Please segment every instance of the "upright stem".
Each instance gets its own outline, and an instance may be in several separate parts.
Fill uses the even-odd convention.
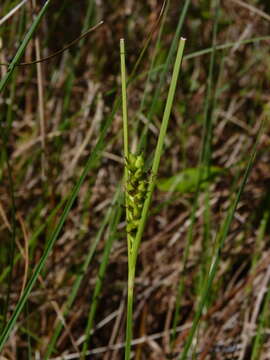
[[[127,234],[128,258],[128,287],[127,308],[126,331],[125,357],[125,360],[130,360],[130,354],[132,335],[132,326],[133,304],[133,293],[134,285],[135,267],[133,266],[132,243],[129,234]],[[128,119],[127,102],[126,79],[125,51],[125,43],[124,39],[120,39],[120,48],[121,70],[122,98],[123,127],[124,153],[125,161],[128,161],[129,154],[128,137]],[[124,184],[127,189],[128,177],[128,169],[125,163],[124,170]],[[127,196],[126,198],[126,206],[127,204]]]
[[[170,86],[165,107],[161,126],[159,134],[158,142],[156,148],[152,168],[152,174],[150,177],[147,195],[144,204],[141,218],[140,222],[136,236],[134,247],[134,266],[136,266],[136,261],[139,248],[142,236],[147,218],[155,185],[155,181],[157,176],[164,143],[168,125],[172,107],[177,84],[180,69],[182,61],[185,44],[186,39],[180,38],[176,57],[174,65],[172,77]]]
[[[127,95],[126,74],[125,53],[125,43],[124,38],[120,39],[120,49],[121,69],[121,73],[122,95],[122,103],[123,125],[123,132],[124,148],[124,152],[125,162],[128,161],[129,154],[128,135],[128,121],[127,100]],[[127,188],[128,178],[128,170],[126,165],[125,163],[124,170],[124,184],[125,188]],[[131,245],[131,241],[129,241],[129,234],[128,236],[128,256],[129,262],[130,264]],[[126,200],[126,204],[127,206],[127,202]]]
[[[130,360],[131,344],[132,338],[132,334],[133,314],[133,308],[134,288],[135,268],[132,263],[130,264],[129,265],[128,284],[127,305],[127,309],[126,330],[126,334],[125,355],[125,360]]]
[[[125,54],[125,43],[124,39],[120,39],[120,48],[121,68],[121,74],[122,94],[122,101],[123,121],[124,142],[124,155],[127,161],[129,151],[128,146],[128,119],[127,104],[127,100],[126,79],[126,75]],[[125,166],[125,175],[126,179],[124,180],[127,180],[127,169]]]
[[[134,286],[135,273],[138,251],[142,236],[148,213],[155,184],[155,179],[157,175],[167,129],[172,107],[179,73],[182,60],[185,43],[185,39],[181,38],[179,44],[175,62],[170,86],[161,126],[153,163],[152,168],[152,175],[149,182],[148,189],[136,235],[136,237],[131,239],[129,235],[127,236],[128,250],[128,295],[127,314],[126,333],[125,356],[125,360],[130,360],[131,345],[132,337],[132,322],[133,308]],[[123,116],[124,138],[124,150],[126,161],[129,161],[128,138],[127,107],[126,96],[125,58],[125,53],[124,40],[121,38],[120,43],[121,69],[122,91]],[[127,187],[128,175],[128,170],[126,165],[125,167],[125,184]]]

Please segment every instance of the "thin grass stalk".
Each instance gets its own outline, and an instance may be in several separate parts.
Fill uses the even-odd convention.
[[[70,296],[68,298],[63,316],[65,317],[68,313],[68,312],[74,301],[78,292],[81,282],[86,271],[89,266],[95,251],[97,245],[104,230],[103,225],[105,227],[109,218],[105,218],[105,223],[101,226],[96,239],[92,247],[90,248],[86,258],[83,265],[83,273],[78,276],[73,285]],[[118,97],[115,101],[113,109],[111,115],[107,119],[104,127],[100,136],[100,138],[92,154],[94,156],[92,164],[95,164],[96,158],[99,156],[105,145],[104,142],[105,136],[108,130],[119,107],[120,103],[120,99]],[[61,332],[63,326],[61,320],[56,326],[56,328],[47,349],[44,360],[48,360],[52,353],[57,340]],[[116,201],[114,197],[113,205]],[[119,193],[115,196],[119,197]],[[89,170],[91,166],[90,164]]]
[[[144,56],[152,38],[154,33],[153,29],[148,36],[137,59],[127,80],[127,86],[131,85],[137,78],[143,77],[149,74],[150,74],[151,70],[148,70],[147,72],[140,74],[136,76],[136,72]],[[166,15],[167,7],[168,9],[169,0],[167,1],[165,0],[162,6],[162,8],[158,19],[157,20],[156,24],[158,24],[161,18],[163,20]],[[118,91],[117,87],[114,88],[106,92],[106,95],[109,96]],[[157,68],[153,73],[158,72]],[[163,69],[163,66],[161,66],[160,69]]]
[[[76,66],[78,66],[81,56],[82,52],[81,50],[86,40],[87,39],[83,38],[79,41],[78,48],[78,50],[74,59],[69,66],[71,68],[69,72],[68,77],[65,83],[65,95],[63,104],[62,119],[66,118],[67,110],[68,112],[71,97],[71,93],[73,86],[73,85],[75,78],[75,70]],[[94,4],[94,0],[90,0],[87,7],[86,14],[83,25],[82,33],[88,30],[90,25],[90,20],[93,13],[95,2]]]
[[[190,4],[190,0],[185,0],[177,26],[172,43],[167,56],[166,61],[163,68],[161,72],[159,81],[155,88],[156,89],[151,104],[150,108],[147,114],[148,123],[145,125],[139,146],[140,149],[145,146],[150,123],[151,123],[153,116],[157,107],[157,103],[160,97],[161,90],[165,82],[167,73],[168,73],[171,63],[172,65],[173,57],[177,49],[179,36],[181,32]],[[169,8],[169,1],[168,6]]]
[[[96,283],[93,295],[93,299],[89,311],[87,325],[85,333],[85,340],[83,344],[83,347],[80,359],[85,360],[87,353],[87,349],[89,345],[91,336],[91,332],[93,327],[95,317],[100,295],[102,289],[103,281],[107,267],[112,246],[117,236],[116,233],[122,212],[121,202],[118,202],[117,206],[114,210],[111,217],[110,222],[108,229],[108,239],[106,242],[101,262],[98,273],[98,277]]]
[[[193,236],[193,228],[195,223],[197,206],[196,204],[196,208],[194,204],[191,215],[191,223],[188,229],[186,245],[185,244],[182,262],[183,266],[182,275],[179,280],[176,297],[174,314],[172,327],[173,329],[171,337],[170,346],[171,350],[173,350],[175,343],[177,331],[177,325],[179,320],[181,303],[185,285],[185,283],[184,285],[186,269],[189,255],[189,252]]]
[[[213,29],[212,44],[212,50],[210,58],[208,78],[207,81],[207,92],[204,110],[204,120],[203,139],[203,143],[201,155],[201,161],[207,169],[207,177],[209,174],[209,169],[211,156],[212,134],[212,117],[214,101],[214,92],[213,88],[214,72],[214,67],[216,55],[217,39],[218,24],[219,10],[219,0],[216,0],[215,9],[215,17]]]
[[[264,332],[267,327],[269,323],[269,308],[270,292],[270,288],[269,288],[265,297],[264,304],[263,304],[261,313],[259,317],[259,321],[252,347],[251,360],[259,360],[264,340],[265,334]],[[253,274],[258,261],[260,253],[262,253],[263,249],[263,242],[267,228],[269,220],[270,213],[269,209],[265,210],[258,230],[258,234],[256,238],[255,247],[255,252],[252,258],[251,269],[251,273]],[[251,294],[252,287],[251,285],[248,290]],[[269,201],[268,205],[269,207]]]
[[[268,41],[270,38],[269,34],[268,36],[264,36],[256,37],[239,41],[234,42],[230,42],[216,46],[216,50],[222,50],[231,48],[235,46],[236,44],[243,45],[259,42],[264,41]],[[184,56],[184,60],[186,60],[194,58],[212,53],[213,49],[213,47],[209,47],[211,48],[208,48],[196,51],[189,54],[187,54]]]
[[[146,40],[142,49],[137,60],[136,61],[134,66],[129,77],[128,82],[128,86],[132,81],[139,66],[142,60],[149,45],[155,30],[154,28],[150,33]],[[162,18],[165,11],[168,6],[168,3],[171,1],[169,0],[164,0],[159,17],[157,20],[156,24],[158,24],[160,20],[160,18]]]
[[[260,253],[262,252],[264,244],[263,239],[264,241],[265,234],[267,230],[267,226],[269,222],[270,215],[269,204],[270,206],[269,201],[267,201],[267,205],[268,209],[264,211],[262,219],[258,230],[258,234],[256,238],[255,247],[255,251],[252,258],[251,266],[251,270],[254,271],[255,268],[259,259]]]
[[[262,123],[250,156],[248,162],[243,178],[238,191],[234,200],[228,212],[224,222],[219,232],[218,232],[215,243],[219,245],[216,248],[216,249],[210,269],[207,281],[205,283],[202,293],[194,318],[193,323],[183,350],[178,359],[181,360],[186,360],[194,337],[201,318],[202,313],[208,298],[208,294],[211,288],[217,272],[221,254],[222,250],[235,214],[236,210],[250,174],[253,165],[256,157],[259,139],[262,132],[264,122]]]
[[[30,323],[30,316],[29,302],[27,302],[25,308],[25,313],[27,320],[26,324],[27,332],[27,344],[28,360],[32,360],[32,347],[30,331],[31,328]]]
[[[133,291],[134,273],[132,263],[132,253],[133,249],[132,240],[129,234],[127,234],[128,260],[128,283],[127,306],[126,334],[125,355],[125,360],[130,359],[130,352],[132,336],[132,318],[133,296]],[[128,130],[128,120],[127,101],[126,78],[125,52],[125,43],[124,39],[120,39],[120,49],[121,71],[122,99],[123,126],[123,130],[124,152],[125,162],[129,160]],[[125,163],[124,169],[124,185],[127,190],[128,178],[128,169]],[[128,212],[128,208],[127,197],[125,197],[126,209],[126,213]]]
[[[26,0],[22,0],[22,1],[11,9],[6,15],[1,18],[0,22],[0,26],[1,26],[10,18],[15,15],[15,13],[28,1]],[[2,9],[3,13],[6,13],[5,5],[6,4],[2,5]]]
[[[8,142],[9,135],[11,131],[14,115],[12,105],[16,100],[15,100],[17,84],[16,79],[18,72],[19,71],[15,70],[13,76],[13,80],[11,84],[10,83],[10,88],[9,97],[11,101],[9,105],[8,106],[6,119],[6,123],[7,125],[5,126],[6,130],[4,134],[5,134],[6,142]]]
[[[175,92],[181,66],[185,44],[186,39],[181,38],[178,45],[178,49],[175,62],[171,81],[166,103],[162,121],[159,136],[158,141],[155,152],[154,157],[148,189],[142,212],[142,217],[138,229],[134,246],[134,256],[136,260],[145,225],[148,215],[152,196],[154,189],[161,157],[166,134],[169,120],[171,113]]]
[[[215,0],[215,13],[213,31],[212,39],[213,49],[210,58],[208,79],[207,80],[207,93],[204,112],[204,131],[202,153],[202,159],[200,169],[198,185],[199,189],[203,177],[209,178],[211,162],[212,141],[213,123],[213,113],[216,99],[215,96],[215,92],[213,84],[214,82],[214,67],[216,59],[216,47],[218,27],[219,9],[219,0]],[[199,272],[199,279],[196,294],[197,292],[197,300],[199,303],[210,269],[211,259],[214,254],[213,249],[211,252],[211,216],[212,218],[210,200],[210,186],[208,182],[206,182],[206,188],[204,192],[204,205],[205,203],[203,214],[203,231],[201,264]],[[211,292],[210,290],[204,306],[206,307],[210,306]],[[197,336],[199,333],[199,329],[198,327]],[[195,343],[198,344],[198,338]],[[196,351],[196,346],[193,350]],[[198,195],[201,191],[199,190]]]
[[[12,171],[12,167],[9,159],[7,147],[8,145],[8,139],[12,123],[13,116],[13,112],[12,105],[14,99],[16,86],[16,80],[11,83],[9,98],[10,97],[11,101],[8,107],[6,117],[5,115],[1,116],[0,123],[0,129],[2,141],[2,154],[1,169],[5,168],[4,167],[4,163],[6,163],[7,175],[8,181],[7,188],[7,192],[11,200],[11,227],[10,240],[8,243],[8,261],[4,268],[5,269],[11,269],[7,273],[8,277],[7,284],[7,290],[5,296],[4,305],[1,310],[2,317],[0,322],[1,324],[0,328],[3,329],[6,324],[9,306],[11,289],[13,278],[13,270],[15,262],[15,250],[16,246],[15,243],[17,228],[16,212],[16,208],[14,188],[14,184]],[[5,117],[6,126],[4,128],[2,123]],[[14,71],[14,75],[17,73]],[[1,173],[1,178],[3,175]]]
[[[261,353],[264,342],[267,338],[266,329],[269,328],[269,315],[270,315],[269,311],[270,307],[269,308],[270,302],[270,288],[268,288],[263,305],[261,313],[259,319],[259,323],[256,332],[254,343],[252,348],[251,359],[252,360],[260,360]]]
[[[91,23],[91,18],[94,12],[95,6],[96,6],[96,2],[93,0],[89,0],[86,12],[86,15],[84,20],[82,32],[85,32],[90,27]],[[79,43],[79,50],[76,56],[75,65],[78,65],[81,55],[81,49],[85,43],[86,39],[84,38],[82,38]]]
[[[264,41],[268,41],[270,40],[270,36],[262,36],[260,37],[255,37],[253,38],[240,41],[232,42],[224,43],[226,44],[217,45],[215,51],[219,51],[232,48],[233,47],[238,44],[239,45],[247,45]],[[192,52],[183,56],[183,60],[187,60],[196,58],[202,56],[211,54],[213,50],[213,47],[209,47],[211,48],[208,48]],[[146,76],[150,72],[154,74],[155,73],[163,71],[166,67],[166,62],[164,63],[153,68],[153,69],[146,72],[143,72],[137,76],[132,78],[128,83],[129,85],[138,79],[139,79]],[[114,90],[111,91],[107,93],[109,95],[114,92],[116,91]]]
[[[190,0],[186,0],[183,6],[179,20],[177,26],[173,40],[166,59],[165,66],[161,74],[160,78],[159,83],[156,87],[156,89],[150,109],[148,115],[147,113],[147,118],[153,119],[152,118],[155,112],[156,107],[156,103],[160,95],[161,90],[162,88],[162,84],[164,83],[166,75],[172,62],[173,57],[177,49],[178,43],[179,35],[181,32],[190,4]]]
[[[191,213],[191,220],[187,235],[187,239],[184,251],[183,261],[182,259],[183,267],[183,274],[180,278],[177,290],[175,309],[173,320],[173,331],[171,339],[171,349],[173,349],[176,337],[176,329],[179,319],[181,302],[184,291],[184,286],[186,267],[189,255],[189,251],[193,237],[193,228],[195,224],[197,207],[198,207],[198,199],[200,194],[201,182],[204,177],[204,172],[207,171],[206,177],[208,177],[210,165],[212,130],[212,114],[214,105],[213,82],[214,67],[216,50],[217,27],[218,23],[218,4],[216,4],[216,13],[214,25],[212,41],[213,45],[210,60],[209,66],[207,94],[204,109],[203,141],[202,145],[202,149],[200,153],[199,166],[199,173],[194,200]],[[207,187],[205,198],[204,225],[204,244],[208,243],[208,239],[210,228],[210,218],[209,195],[208,189]]]
[[[103,228],[102,232],[99,231],[98,235],[85,260],[83,267],[84,270],[82,274],[78,275],[73,285],[70,296],[68,298],[63,315],[63,317],[66,317],[76,297],[82,280],[84,276],[86,271],[90,264],[95,250],[104,229]],[[47,349],[44,360],[48,360],[54,350],[55,345],[58,338],[60,336],[63,325],[61,321],[59,321],[55,329],[52,337]],[[120,99],[121,98],[117,97],[114,104],[113,109],[107,121],[110,125],[114,117],[120,106]],[[119,200],[120,193],[118,192],[112,203],[114,203]],[[108,219],[107,217],[106,223],[104,226],[107,224]],[[108,128],[109,124],[104,126]],[[139,58],[142,59],[142,57]],[[102,228],[103,224],[101,227]]]
[[[259,37],[256,37],[240,41],[232,42],[230,42],[216,46],[216,51],[218,51],[231,48],[235,46],[236,45],[247,45],[264,41],[268,41],[270,40],[270,36],[263,36]],[[162,72],[166,67],[166,62],[164,63],[159,65],[150,70],[141,73],[136,76],[130,76],[129,80],[128,81],[128,85],[130,85],[134,83],[137,79],[140,79],[148,75],[148,73],[154,74],[160,72]],[[183,56],[183,60],[187,60],[206,55],[211,54],[212,50],[213,52],[213,47],[209,47],[211,48],[207,48],[200,50],[192,52]],[[117,87],[116,87],[111,90],[106,92],[106,96],[107,96],[111,95],[117,91]]]
[[[210,57],[209,70],[207,82],[207,94],[205,104],[204,113],[203,144],[201,154],[201,161],[198,186],[200,186],[201,181],[204,177],[208,178],[210,170],[211,162],[212,141],[213,125],[213,113],[216,102],[214,86],[214,67],[216,59],[216,47],[218,27],[219,11],[220,5],[219,0],[215,0],[215,14],[212,39],[213,49]],[[204,197],[205,209],[203,215],[204,223],[202,257],[202,263],[200,271],[200,279],[198,289],[200,295],[200,288],[203,287],[203,283],[206,277],[207,271],[209,272],[209,267],[208,260],[212,254],[209,256],[210,247],[209,241],[211,229],[211,222],[210,195],[209,185],[207,182]]]
[[[43,223],[35,230],[33,234],[29,240],[29,244],[30,248],[31,246],[37,239],[42,233],[51,220],[54,219],[54,218],[59,210],[63,205],[66,200],[66,198],[64,198],[55,208]],[[0,283],[2,283],[5,279],[11,270],[11,267],[9,266],[5,268],[0,275]],[[14,261],[14,265],[19,261],[22,255],[20,251],[15,257]]]
[[[134,283],[136,266],[138,251],[148,215],[153,192],[155,185],[155,180],[157,175],[167,129],[170,116],[175,93],[178,78],[182,60],[185,43],[185,39],[181,38],[179,42],[177,54],[174,66],[173,73],[167,99],[159,135],[152,167],[152,174],[151,174],[144,204],[135,239],[132,239],[132,244],[127,245],[131,248],[127,250],[130,252],[128,258],[129,262],[128,271],[128,295],[127,316],[126,333],[125,356],[125,360],[129,360],[130,358],[132,335],[133,300],[134,298]],[[127,242],[129,243],[129,237]]]
[[[143,112],[146,101],[147,95],[147,90],[149,87],[151,78],[155,72],[153,72],[154,66],[158,52],[160,48],[161,40],[162,35],[164,30],[166,17],[168,12],[170,1],[168,1],[165,7],[164,12],[162,16],[161,25],[159,31],[158,36],[155,47],[153,53],[151,62],[150,67],[147,73],[147,78],[145,83],[144,90],[140,104],[139,108],[134,117],[132,123],[137,119],[139,115]],[[136,134],[138,133],[139,121],[137,120],[136,124],[133,131],[135,135]],[[137,151],[140,152],[142,151],[142,147],[143,143],[140,139],[140,142],[137,147]],[[143,139],[143,136],[140,138]]]
[[[82,172],[82,173],[74,187],[57,225],[55,229],[52,234],[48,240],[47,245],[42,255],[40,260],[35,269],[18,303],[17,304],[11,317],[3,331],[0,337],[0,351],[2,350],[4,345],[8,338],[16,322],[18,317],[22,311],[27,300],[36,282],[38,277],[45,265],[47,260],[58,237],[63,227],[74,202],[85,179],[90,169],[95,163],[100,153],[104,147],[104,141],[107,131],[111,124],[113,117],[108,117],[100,136],[98,141],[89,158]]]
[[[122,102],[123,124],[123,133],[124,147],[124,151],[125,161],[129,160],[128,159],[129,154],[128,135],[128,120],[127,99],[126,71],[125,58],[125,43],[124,39],[120,39],[120,50],[121,70],[121,74],[122,96]],[[125,184],[127,184],[128,178],[128,171],[126,165],[125,167]]]
[[[82,281],[92,260],[97,246],[103,234],[108,223],[109,223],[115,209],[115,202],[118,201],[119,195],[117,191],[112,202],[112,206],[108,210],[101,224],[98,232],[93,242],[90,246],[86,257],[84,261],[82,266],[82,270],[74,282],[67,300],[64,306],[64,311],[63,309],[62,317],[64,318],[68,315],[69,311],[75,300]],[[44,356],[44,360],[48,360],[51,356],[58,338],[64,325],[62,319],[58,321],[55,329],[47,348],[46,354]]]
[[[5,302],[3,312],[3,320],[1,325],[1,329],[5,328],[9,308],[11,289],[13,278],[13,272],[15,256],[15,252],[16,244],[15,244],[17,229],[16,210],[15,195],[15,191],[12,170],[9,158],[7,152],[7,145],[8,144],[4,143],[4,147],[3,149],[7,166],[8,180],[8,190],[11,200],[11,235],[10,240],[8,246],[9,246],[8,261],[8,266],[11,270],[8,275],[8,279],[7,292],[5,298]]]
[[[11,198],[12,206],[12,240],[10,243],[11,245],[9,253],[10,255],[10,267],[11,271],[9,273],[8,287],[4,309],[4,316],[2,325],[5,326],[5,322],[6,322],[9,303],[10,291],[12,280],[12,270],[14,265],[15,249],[16,224],[15,209],[15,203],[13,186],[12,173],[11,167],[9,163],[9,160],[6,149],[7,140],[9,129],[10,123],[7,124],[7,131],[3,128],[2,119],[0,119],[0,129],[4,147],[4,153],[5,159],[7,166],[9,182]],[[48,0],[43,7],[27,33],[24,38],[22,42],[13,59],[8,67],[7,72],[0,82],[0,93],[3,92],[15,70],[16,66],[19,62],[24,52],[26,47],[31,39],[41,20],[47,10],[50,0]]]
[[[128,267],[128,283],[127,304],[127,311],[126,328],[126,332],[125,353],[125,360],[129,360],[130,359],[131,347],[132,338],[133,318],[133,310],[134,288],[135,268],[133,264],[132,265],[132,260],[131,260]]]
[[[123,134],[124,150],[124,154],[125,162],[128,161],[129,157],[129,146],[128,141],[129,143],[128,134],[128,121],[127,98],[127,92],[126,75],[125,52],[125,43],[124,39],[120,39],[120,49],[121,71],[121,81],[122,93],[121,91],[122,97],[122,103],[123,125]],[[128,259],[129,259],[128,263],[130,264],[130,260],[131,252],[132,249],[130,236],[128,234],[127,238],[128,252]],[[127,166],[124,166],[124,184],[125,188],[127,188],[128,180],[128,171]],[[127,205],[127,198],[125,198],[126,207]]]
[[[43,17],[48,9],[51,0],[47,0],[35,19],[29,30],[25,36],[14,57],[10,64],[9,64],[6,75],[1,79],[0,84],[0,93],[2,93],[9,81],[16,67],[20,61],[29,42],[33,37],[34,33],[35,32]]]

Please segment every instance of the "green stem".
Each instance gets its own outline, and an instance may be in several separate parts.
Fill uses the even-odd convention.
[[[222,250],[235,214],[236,210],[250,174],[253,165],[256,157],[258,144],[263,127],[264,123],[262,123],[259,131],[248,162],[243,178],[238,191],[234,200],[227,214],[223,224],[220,230],[216,236],[216,242],[219,246],[215,249],[215,253],[213,257],[213,261],[211,265],[207,280],[205,281],[204,286],[202,293],[192,324],[191,328],[182,352],[178,358],[178,360],[186,360],[201,318],[206,302],[217,272],[220,260]]]
[[[10,79],[15,69],[15,68],[20,61],[29,42],[33,37],[33,35],[38,26],[47,10],[51,0],[47,0],[39,13],[35,19],[32,25],[27,33],[24,38],[22,42],[13,59],[9,65],[7,71],[6,75],[4,76],[0,82],[0,93],[4,90]]]
[[[89,346],[91,337],[91,333],[93,326],[98,305],[99,301],[100,294],[102,289],[103,281],[106,271],[112,246],[116,238],[117,226],[121,217],[122,209],[120,205],[120,200],[116,206],[116,208],[113,212],[110,222],[108,232],[108,239],[106,242],[103,254],[101,263],[99,269],[95,287],[91,306],[89,312],[87,325],[85,333],[85,339],[81,355],[80,360],[85,360],[87,354],[87,350]],[[119,191],[116,191],[116,199],[118,199],[118,195]]]
[[[126,75],[125,54],[125,43],[124,39],[120,39],[120,49],[121,69],[121,74],[122,94],[122,101],[123,121],[124,142],[124,155],[127,160],[128,157],[129,150],[128,145],[128,119],[127,104],[127,100],[126,79]],[[127,172],[127,168],[125,166],[125,173]],[[127,180],[127,176],[126,179],[124,180]]]
[[[131,345],[132,337],[132,333],[133,313],[133,307],[134,289],[135,271],[135,267],[133,267],[133,264],[129,264],[128,284],[127,305],[127,311],[126,330],[126,334],[125,355],[125,360],[130,360]]]
[[[166,134],[171,111],[178,78],[184,50],[186,40],[184,38],[180,38],[179,44],[175,62],[170,86],[164,113],[157,145],[155,152],[152,168],[152,174],[150,178],[146,199],[143,207],[141,220],[138,229],[136,236],[134,247],[135,247],[134,252],[135,263],[136,263],[137,255],[141,240],[148,214],[153,192],[155,185],[155,180],[157,176],[159,166]]]
[[[129,235],[127,235],[128,255],[128,298],[127,309],[126,332],[125,357],[125,360],[130,360],[130,352],[132,336],[132,323],[133,301],[133,297],[134,279],[135,271],[133,271],[132,262],[132,255],[131,253],[132,249],[132,245],[131,240]],[[120,39],[120,48],[121,70],[122,98],[123,127],[124,153],[125,161],[127,161],[129,156],[128,135],[128,121],[127,102],[126,79],[125,49],[125,43],[124,39]],[[128,177],[128,169],[125,163],[124,170],[124,181],[125,187],[127,187]],[[126,208],[126,213],[127,215],[128,208]],[[127,204],[127,196],[126,198],[126,206]]]
[[[96,161],[103,148],[104,144],[104,140],[108,129],[111,124],[112,118],[113,117],[109,117],[106,122],[96,145],[88,159],[80,177],[74,187],[72,191],[55,229],[48,240],[47,245],[34,271],[33,272],[32,276],[28,282],[24,291],[14,310],[12,315],[3,331],[0,336],[0,353],[8,338],[20,314],[23,309],[26,302],[36,282],[38,277],[43,269],[57,239],[59,234],[63,227],[75,200],[84,181],[89,171],[93,165]]]
[[[155,180],[157,175],[167,129],[172,107],[179,73],[184,51],[185,39],[181,38],[179,44],[175,62],[170,86],[162,122],[159,136],[154,158],[152,168],[152,176],[150,177],[147,195],[143,207],[142,214],[135,239],[128,239],[128,261],[129,265],[128,284],[128,293],[127,316],[126,333],[125,356],[125,360],[130,360],[131,345],[132,337],[132,322],[133,308],[134,286],[135,273],[138,251],[148,214],[152,196],[155,184]],[[124,40],[121,40],[120,44],[121,58],[122,84],[123,111],[124,133],[124,146],[125,156],[128,155],[128,138],[126,102],[125,83]],[[127,182],[127,168],[125,165],[125,178]]]

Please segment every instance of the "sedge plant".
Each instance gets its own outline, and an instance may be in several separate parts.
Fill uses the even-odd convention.
[[[132,335],[132,322],[135,274],[138,252],[144,229],[148,215],[155,184],[155,180],[157,176],[165,138],[167,130],[177,83],[185,45],[185,38],[180,38],[170,86],[156,147],[151,171],[151,175],[148,176],[144,170],[144,159],[142,154],[137,155],[130,152],[128,142],[128,119],[127,102],[126,79],[125,52],[125,44],[124,39],[120,40],[121,73],[122,95],[123,129],[125,165],[124,168],[124,181],[126,213],[126,221],[128,257],[128,283],[127,306],[126,334],[125,353],[125,360],[129,360],[130,358]]]

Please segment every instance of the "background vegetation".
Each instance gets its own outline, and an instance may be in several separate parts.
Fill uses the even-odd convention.
[[[269,57],[270,3],[265,0],[167,1],[166,6],[155,0],[135,1],[51,0],[39,26],[33,34],[20,62],[29,62],[46,57],[61,49],[86,30],[103,20],[103,24],[66,51],[49,60],[36,64],[15,67],[5,89],[1,89],[0,204],[0,332],[1,359],[124,359],[127,282],[127,253],[122,181],[124,164],[122,130],[119,39],[125,37],[128,80],[128,109],[132,150],[145,153],[147,170],[152,161],[170,81],[179,35],[187,39],[180,78],[161,161],[156,190],[140,249],[135,282],[134,319],[132,358],[137,359],[232,359],[269,359],[270,348],[269,327],[269,287],[270,270],[269,205],[270,157],[269,150],[270,72]],[[2,0],[0,6],[0,63],[11,63],[26,33],[46,2]],[[191,327],[198,316],[201,320],[194,334],[189,355],[183,355]],[[0,66],[2,82],[8,73],[7,65]],[[213,281],[209,282],[213,264],[217,265]],[[202,298],[205,306],[199,311]]]

